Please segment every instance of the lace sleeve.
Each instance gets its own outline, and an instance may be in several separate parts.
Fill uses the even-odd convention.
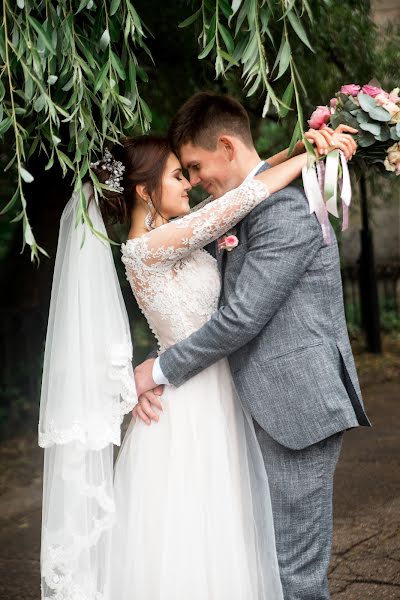
[[[149,266],[159,263],[167,263],[176,262],[197,249],[203,247],[219,237],[242,219],[263,200],[269,196],[267,188],[261,181],[252,179],[217,199],[208,203],[199,210],[191,213],[180,219],[163,225],[135,240],[144,244],[145,252],[141,251],[141,258],[144,263]]]

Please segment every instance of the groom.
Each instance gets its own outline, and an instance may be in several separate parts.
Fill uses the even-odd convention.
[[[319,224],[314,214],[310,215],[307,200],[300,189],[289,185],[257,206],[235,229],[239,244],[231,251],[215,252],[221,274],[222,288],[218,310],[202,328],[163,353],[155,360],[147,360],[134,371],[139,395],[162,383],[178,386],[223,357],[228,357],[234,381],[241,400],[252,416],[268,474],[274,518],[278,559],[285,600],[325,600],[329,598],[327,575],[331,549],[333,475],[340,451],[343,431],[361,425],[370,425],[364,409],[344,316],[338,249],[335,236],[330,246],[324,245]],[[200,92],[188,100],[177,113],[170,128],[171,145],[190,175],[191,185],[200,184],[215,198],[236,187],[247,177],[269,167],[258,156],[252,140],[247,113],[233,98]]]

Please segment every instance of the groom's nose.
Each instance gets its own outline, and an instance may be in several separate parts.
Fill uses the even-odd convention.
[[[190,174],[190,178],[189,178],[191,186],[193,187],[198,185],[201,181],[201,180],[198,175],[191,173]]]

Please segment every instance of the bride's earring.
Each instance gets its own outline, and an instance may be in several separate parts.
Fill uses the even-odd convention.
[[[147,230],[150,231],[155,228],[153,224],[153,215],[154,207],[150,199],[147,202],[148,210],[148,212],[144,220],[144,223]]]

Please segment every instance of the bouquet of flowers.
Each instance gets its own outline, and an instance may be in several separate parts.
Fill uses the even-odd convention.
[[[400,96],[398,87],[388,92],[379,87],[369,84],[362,86],[355,84],[349,84],[341,87],[340,91],[330,101],[330,106],[319,106],[311,116],[309,123],[312,128],[319,129],[326,124],[331,124],[334,129],[340,124],[345,124],[357,129],[358,133],[355,137],[358,144],[358,150],[355,156],[355,164],[362,169],[375,165],[383,174],[390,172],[400,176]]]
[[[387,175],[400,175],[400,102],[399,87],[388,92],[370,82],[363,86],[352,84],[342,86],[328,106],[318,106],[308,122],[311,128],[316,129],[329,125],[336,129],[341,124],[355,129],[359,132],[354,135],[358,148],[352,163],[361,172],[374,168]],[[339,218],[337,203],[338,187],[342,202],[342,231],[348,227],[348,211],[351,200],[351,190],[350,179],[347,163],[342,152],[334,149],[326,156],[326,160],[313,158],[310,164],[303,169],[303,180],[305,192],[309,202],[311,212],[315,212],[321,226],[325,243],[330,243],[329,213]]]

